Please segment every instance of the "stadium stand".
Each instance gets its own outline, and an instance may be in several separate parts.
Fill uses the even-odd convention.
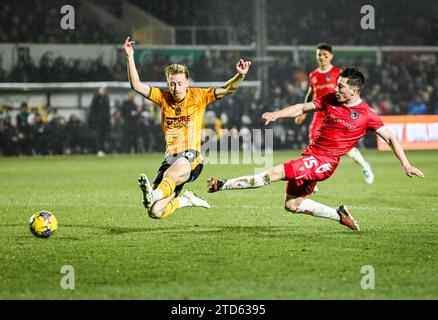
[[[97,23],[93,16],[86,14],[76,14],[75,28],[74,32],[67,32],[59,27],[60,13],[59,11],[60,7],[59,2],[55,0],[38,0],[32,1],[32,5],[28,5],[28,2],[23,0],[3,0],[0,15],[0,42],[39,43],[114,43],[118,41],[113,32],[106,29]],[[82,1],[78,0],[71,0],[68,4],[74,7],[76,12],[82,12],[81,7]]]
[[[371,32],[358,28],[361,16],[359,3],[346,0],[331,1],[311,0],[304,2],[294,2],[286,0],[271,1],[267,7],[268,44],[285,45],[297,44],[304,45],[313,45],[329,38],[332,45],[438,45],[436,35],[438,31],[437,4],[432,1],[422,0],[414,2],[408,0],[392,1],[368,1],[367,4],[372,5],[377,13],[391,12],[391,18],[384,14],[376,14],[377,28]],[[77,29],[68,35],[58,27],[59,13],[56,9],[59,5],[56,0],[37,0],[27,7],[24,0],[3,0],[0,15],[0,42],[67,43],[119,43],[120,39],[116,37],[116,30],[108,30],[84,10],[84,14],[78,15]],[[174,27],[189,26],[231,26],[234,35],[232,44],[251,44],[255,40],[252,31],[254,23],[251,0],[234,1],[232,11],[227,2],[205,0],[203,5],[199,5],[199,1],[191,0],[179,0],[179,6],[173,5],[172,1],[152,0],[133,0],[129,2]],[[123,17],[123,1],[100,1],[93,1],[100,9],[117,18]],[[202,33],[199,37],[200,44],[223,44],[222,35],[214,31]],[[84,1],[74,0],[69,2],[79,12],[84,5]]]
[[[438,30],[438,22],[436,14],[436,5],[431,1],[424,0],[413,2],[408,0],[394,1],[369,1],[362,3],[345,0],[329,1],[311,0],[304,2],[295,2],[284,0],[270,2],[267,15],[269,20],[267,24],[270,44],[312,44],[322,42],[322,39],[330,39],[330,43],[334,45],[402,45],[406,46],[421,45],[437,45],[438,40],[434,35]],[[372,5],[376,13],[375,29],[371,31],[360,29],[360,20],[363,16],[360,12],[361,6],[366,5]]]

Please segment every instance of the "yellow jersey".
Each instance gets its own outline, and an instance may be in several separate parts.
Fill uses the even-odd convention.
[[[215,87],[207,88],[188,88],[185,98],[179,102],[175,102],[168,89],[163,89],[152,87],[148,98],[159,106],[162,112],[161,120],[163,133],[165,137],[166,145],[166,153],[173,154],[190,150],[201,151],[201,132],[204,114],[207,105],[216,101],[215,92]]]

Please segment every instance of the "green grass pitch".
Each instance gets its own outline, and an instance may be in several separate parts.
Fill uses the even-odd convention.
[[[311,199],[333,206],[346,204],[360,224],[363,232],[356,233],[333,221],[288,213],[283,208],[285,182],[278,182],[265,188],[207,194],[205,188],[208,176],[233,177],[253,173],[253,165],[207,165],[196,182],[186,185],[213,204],[213,209],[191,208],[179,209],[167,220],[154,220],[147,217],[141,202],[142,196],[137,184],[137,175],[143,172],[153,179],[162,160],[162,154],[111,156],[100,158],[89,156],[0,158],[0,299],[438,299],[438,151],[407,152],[410,162],[425,172],[426,179],[407,178],[397,159],[390,153],[365,150],[364,154],[373,166],[376,181],[370,186],[365,184],[358,166],[345,156],[333,177],[319,184],[319,191]],[[28,229],[28,220],[32,213],[42,209],[50,210],[57,217],[59,224],[58,234],[48,239],[40,239],[33,236]],[[64,275],[61,271],[63,265],[72,265],[75,273],[75,290],[61,289],[60,282]],[[375,287],[367,290],[361,287],[361,280],[370,273],[360,273],[363,266],[373,266]],[[275,152],[275,164],[298,157],[299,152]]]

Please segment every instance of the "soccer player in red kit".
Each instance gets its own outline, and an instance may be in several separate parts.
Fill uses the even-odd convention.
[[[342,69],[331,64],[333,58],[332,47],[328,44],[322,43],[317,46],[316,56],[319,67],[311,72],[309,75],[309,88],[305,98],[305,102],[309,102],[334,91],[337,85],[337,81]],[[359,150],[354,146],[346,154],[354,160],[361,167],[366,183],[370,184],[373,183],[374,175],[368,162],[364,158]],[[314,112],[312,121],[309,128],[309,144],[312,144],[318,134],[325,117],[325,112]],[[295,118],[295,124],[302,124],[306,118],[306,114]]]
[[[423,173],[418,169],[410,165],[401,145],[397,140],[395,136],[383,123],[380,118],[359,96],[364,83],[364,77],[361,71],[356,68],[347,68],[341,72],[335,92],[330,93],[307,103],[292,105],[275,112],[265,112],[262,117],[266,125],[281,118],[296,117],[312,111],[324,111],[325,115],[324,121],[313,143],[309,145],[299,159],[275,166],[259,174],[231,179],[223,179],[209,178],[208,183],[208,192],[214,192],[224,190],[241,189],[263,187],[273,182],[287,180],[285,203],[285,209],[294,213],[302,213],[324,218],[333,219],[354,230],[359,230],[359,225],[351,215],[346,206],[342,205],[337,208],[330,207],[307,198],[312,192],[317,182],[328,179],[334,172],[340,161],[340,157],[346,153],[365,135],[368,130],[374,131],[389,144],[394,154],[400,161],[402,166],[409,177],[415,176],[424,177]]]

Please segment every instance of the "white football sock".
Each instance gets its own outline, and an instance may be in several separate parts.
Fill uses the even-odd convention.
[[[178,198],[179,202],[179,204],[178,208],[189,207],[193,206],[192,202],[187,198],[183,196],[179,196]]]
[[[265,186],[271,183],[268,173],[265,171],[256,175],[250,176],[244,176],[232,179],[228,179],[225,183],[222,188],[222,190],[243,189],[252,188],[256,188]]]
[[[302,202],[298,208],[297,213],[305,213],[310,214],[314,216],[319,217],[331,219],[338,221],[340,221],[340,218],[335,208],[332,208],[325,205],[317,202],[307,198],[302,201]]]
[[[152,200],[153,202],[163,199],[163,192],[159,189],[157,188],[152,191]]]
[[[369,164],[363,157],[361,153],[357,148],[354,147],[346,154],[362,167],[362,169],[365,169],[369,168]]]

